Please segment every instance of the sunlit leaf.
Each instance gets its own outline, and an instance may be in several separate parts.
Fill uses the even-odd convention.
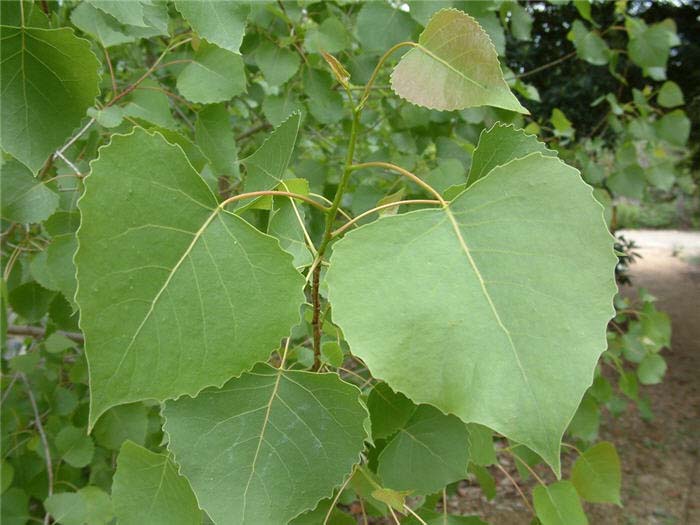
[[[79,204],[82,217],[76,261],[79,286],[77,297],[90,367],[91,405],[91,425],[110,406],[151,398],[162,400],[185,393],[194,394],[206,386],[219,385],[267,357],[299,319],[303,281],[292,265],[290,256],[281,250],[277,241],[263,234],[238,217],[222,209],[200,176],[194,171],[179,147],[168,144],[161,136],[136,128],[130,135],[115,135],[110,145],[102,149],[86,182],[86,190]]]
[[[596,361],[606,347],[605,328],[612,313],[612,298],[616,289],[612,273],[617,260],[612,251],[612,239],[602,219],[602,209],[576,171],[555,158],[535,153],[492,170],[489,175],[458,196],[446,209],[428,209],[387,217],[353,231],[335,244],[327,279],[334,320],[342,329],[353,353],[361,358],[375,376],[383,378],[393,388],[420,403],[429,403],[468,422],[479,422],[535,450],[558,472],[560,439],[591,380]],[[586,239],[586,250],[581,250],[581,239]]]
[[[186,397],[166,403],[164,414],[166,419],[165,430],[170,437],[169,449],[189,480],[200,503],[216,523],[284,525],[303,511],[311,509],[349,476],[353,465],[358,461],[365,437],[363,422],[367,415],[357,388],[341,381],[336,374],[313,374],[308,372],[278,370],[265,365],[226,383],[222,389],[207,389],[193,399]]]
[[[0,26],[1,50],[0,86],[1,130],[1,147],[34,172],[39,170],[53,151],[67,140],[70,134],[78,125],[99,92],[98,85],[99,62],[91,50],[89,41],[75,37],[72,28],[46,29]]]
[[[417,46],[403,56],[391,75],[391,86],[396,93],[410,102],[433,109],[454,110],[478,106],[493,106],[521,113],[528,113],[511,92],[503,78],[495,49],[488,35],[471,16],[454,9],[444,9],[435,14],[421,34]]]
[[[235,53],[239,53],[239,49],[244,36],[246,22],[250,8],[249,3],[235,0],[175,0],[175,7],[190,24],[196,33],[211,43]]]
[[[201,512],[187,480],[178,474],[177,467],[166,455],[154,453],[127,440],[121,448],[117,461],[117,465],[112,487],[112,495],[115,514],[119,523],[125,525],[139,525],[145,523],[156,525],[197,525],[201,523]]]

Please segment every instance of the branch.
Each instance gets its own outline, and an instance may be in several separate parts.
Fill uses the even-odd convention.
[[[507,81],[523,78],[540,72],[554,66],[567,60],[575,56],[577,51],[573,51],[561,57],[543,65],[526,72],[504,79]]]
[[[53,473],[52,462],[49,444],[44,429],[33,392],[25,374],[21,373],[20,377],[26,386],[27,392],[34,415],[35,423],[41,439],[44,450],[48,481],[48,496],[53,495]],[[48,525],[50,517],[47,511],[45,515],[43,523]]]
[[[10,335],[25,336],[29,336],[41,339],[45,336],[46,331],[43,327],[39,327],[24,325],[12,325],[7,327],[7,333]],[[85,339],[81,333],[62,331],[57,331],[55,332],[75,342],[83,344]]]
[[[267,122],[264,122],[248,130],[241,133],[234,138],[238,141],[253,135],[262,130],[266,130],[272,128],[271,124]]]

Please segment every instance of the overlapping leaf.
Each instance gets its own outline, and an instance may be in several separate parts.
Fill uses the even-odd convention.
[[[468,422],[479,422],[534,449],[558,472],[560,439],[592,378],[596,361],[606,346],[605,327],[613,313],[612,298],[616,289],[612,273],[616,260],[600,207],[576,171],[557,159],[534,153],[496,168],[442,209],[428,209],[384,218],[350,233],[335,245],[327,278],[334,321],[340,325],[353,353],[365,361],[374,375],[419,403],[429,403]]]
[[[170,438],[169,448],[191,484],[199,502],[215,522],[236,525],[285,525],[301,512],[311,509],[346,478],[359,457],[366,434],[363,423],[367,416],[357,388],[341,381],[337,375],[280,370],[263,365],[228,382],[222,389],[207,389],[193,399],[185,397],[166,403],[164,413],[166,419],[165,430]]]
[[[410,102],[433,109],[454,110],[486,105],[498,107],[521,113],[528,113],[511,92],[503,78],[495,49],[488,35],[474,18],[456,9],[444,9],[435,14],[430,20],[414,48],[403,56],[391,76],[391,86],[396,93]]]
[[[292,265],[291,257],[280,249],[279,243],[217,205],[217,200],[178,147],[168,143],[160,136],[137,128],[129,135],[116,135],[93,164],[80,205],[82,217],[76,261],[79,286],[77,295],[90,370],[91,402],[90,425],[110,406],[150,398],[162,400],[185,393],[194,394],[206,386],[219,385],[267,357],[298,320],[304,280]]]
[[[67,28],[52,29],[0,26],[1,50],[0,85],[1,147],[35,172],[39,170],[50,154],[65,141],[92,104],[99,91],[98,82],[99,63],[87,40],[76,37],[73,31]]]
[[[190,24],[196,33],[211,43],[235,53],[239,53],[239,49],[245,33],[245,26],[250,7],[248,2],[229,0],[200,0],[196,1],[186,0],[175,0],[175,7]]]
[[[187,480],[178,474],[176,465],[165,455],[152,452],[127,440],[121,448],[117,461],[117,466],[112,485],[112,495],[115,514],[119,523],[123,525],[139,525],[145,523],[156,525],[199,525],[202,520],[202,514]]]

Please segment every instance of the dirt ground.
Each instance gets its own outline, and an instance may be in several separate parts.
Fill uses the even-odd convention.
[[[631,268],[632,287],[625,287],[623,293],[633,297],[639,287],[644,287],[658,298],[658,306],[670,315],[673,324],[672,349],[663,351],[669,367],[663,384],[643,388],[643,392],[650,397],[655,418],[650,422],[642,421],[631,404],[626,413],[617,419],[605,414],[601,428],[601,439],[613,441],[619,451],[623,470],[622,495],[624,507],[619,508],[613,505],[592,505],[587,509],[591,525],[700,525],[700,467],[699,463],[700,425],[700,232],[677,232],[631,231],[624,234],[640,246],[638,252],[643,256]],[[478,488],[464,484],[460,489],[460,497],[450,500],[451,511],[466,514],[477,512],[494,525],[527,525],[532,515],[507,478],[496,470],[498,493],[493,502],[487,502]],[[532,482],[522,484],[529,494],[532,489]],[[504,463],[506,470],[513,472],[512,464]]]

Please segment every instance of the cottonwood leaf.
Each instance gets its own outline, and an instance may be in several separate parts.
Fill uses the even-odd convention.
[[[588,521],[584,512],[578,495],[572,483],[568,481],[560,481],[548,486],[540,485],[536,486],[533,492],[533,502],[537,516],[543,525],[588,525]]]
[[[21,163],[13,159],[5,162],[1,167],[2,173],[0,180],[0,216],[5,220],[27,224],[40,222],[45,220],[55,212],[59,203],[59,196],[43,182],[35,178],[30,170]]]
[[[123,24],[135,26],[145,26],[144,15],[144,6],[141,1],[133,0],[126,2],[122,0],[86,0],[86,2],[113,17]]]
[[[494,168],[507,163],[514,159],[521,158],[535,152],[539,152],[546,156],[556,157],[557,153],[547,148],[545,144],[537,140],[536,136],[527,134],[522,130],[517,130],[511,125],[496,123],[490,129],[482,131],[479,140],[478,145],[473,154],[472,161],[467,181],[468,187],[485,176]]]
[[[71,13],[71,22],[82,31],[94,37],[105,47],[109,47],[126,43],[134,42],[139,39],[163,35],[168,35],[168,15],[167,4],[161,3],[148,5],[141,4],[143,15],[143,26],[125,25],[111,15],[87,2],[81,2]]]
[[[278,126],[288,119],[292,114],[297,112],[301,114],[304,108],[297,95],[293,90],[290,89],[277,96],[268,95],[265,99],[262,106],[263,112],[268,121],[274,126]]]
[[[193,62],[187,65],[178,76],[177,83],[177,88],[184,97],[192,102],[208,104],[226,101],[246,91],[246,80],[243,60],[240,55],[202,41],[198,49]]]
[[[584,500],[595,503],[610,503],[621,504],[620,495],[621,478],[620,461],[614,445],[609,442],[600,442],[590,448],[578,457],[572,469],[571,480],[577,492]]]
[[[657,96],[657,101],[662,107],[671,108],[685,104],[683,93],[678,84],[672,81],[666,81],[661,87]]]
[[[372,438],[377,439],[386,438],[392,435],[407,423],[409,419],[416,409],[416,405],[402,394],[393,391],[387,384],[382,382],[374,386],[367,400],[367,405],[370,415],[372,427]]]
[[[155,81],[150,79],[146,79],[129,95],[129,102],[123,107],[123,115],[135,118],[144,125],[154,124],[161,127],[173,130],[177,128],[177,124],[172,115],[170,103],[167,95],[161,91],[159,84]]]
[[[236,0],[201,0],[197,1],[185,0],[175,0],[175,7],[188,22],[196,33],[211,43],[235,53],[239,53],[240,46],[245,32],[245,27],[250,8],[249,3]]]
[[[385,1],[365,2],[357,15],[356,24],[357,39],[362,43],[364,51],[371,54],[379,54],[383,53],[395,44],[404,41],[411,40],[417,27],[409,14]]]
[[[105,410],[113,406],[145,399],[165,400],[186,393],[193,395],[206,386],[219,385],[267,358],[294,324],[298,323],[304,280],[292,265],[291,257],[280,249],[278,242],[222,208],[179,147],[166,142],[161,135],[136,128],[128,135],[115,135],[110,144],[102,149],[85,182],[86,190],[78,205],[83,218],[78,233],[79,247],[75,258],[79,286],[77,294],[90,371],[91,402],[90,427]]]
[[[294,113],[277,127],[261,146],[251,155],[241,161],[246,169],[244,181],[244,187],[246,192],[265,190],[270,190],[278,186],[285,177],[285,173],[293,152],[301,122],[301,113]]]
[[[321,374],[277,369],[261,364],[252,371],[230,381],[220,389],[207,389],[193,399],[185,397],[165,403],[165,430],[170,438],[168,447],[190,483],[201,505],[215,522],[239,525],[248,524],[285,525],[301,512],[311,509],[346,478],[359,457],[366,434],[362,422],[368,417],[357,388],[340,380],[336,374]]]
[[[99,62],[91,50],[89,41],[76,37],[71,28],[46,29],[4,26],[0,27],[1,50],[0,83],[1,147],[35,173],[41,168],[51,153],[65,141],[81,120],[99,92]]]
[[[254,55],[256,63],[262,72],[265,79],[270,86],[277,86],[283,84],[289,80],[298,70],[300,63],[300,59],[296,52],[283,48],[265,40],[256,50]]]
[[[574,43],[578,57],[594,65],[604,65],[608,63],[610,56],[610,50],[607,44],[596,31],[589,31],[583,23],[579,20],[575,20],[570,31],[566,37]]]
[[[225,105],[221,104],[216,104],[205,107],[198,113],[195,128],[195,137],[198,145],[208,160],[213,172],[218,176],[239,178],[238,154],[234,135],[231,126],[230,117]]]
[[[188,481],[177,472],[177,466],[165,455],[152,452],[130,441],[126,441],[121,448],[117,461],[117,465],[113,480],[112,494],[115,516],[121,525],[139,525],[145,523],[156,525],[197,525],[201,523],[202,515]]]
[[[313,262],[314,257],[310,250],[306,240],[303,227],[306,223],[306,209],[296,201],[287,197],[281,196],[272,198],[272,203],[269,216],[267,233],[279,239],[282,248],[293,256],[295,268],[300,268],[308,266]],[[278,186],[279,190],[309,195],[309,187],[307,179],[289,179]]]
[[[389,441],[379,456],[377,472],[386,487],[397,490],[409,490],[424,494],[429,494],[442,489],[448,484],[466,477],[469,458],[469,435],[465,423],[453,415],[446,415],[430,405],[421,405],[416,407],[408,420]]]
[[[613,314],[612,299],[615,293],[613,240],[603,222],[602,209],[576,171],[556,158],[534,153],[494,169],[444,208],[427,209],[386,217],[353,231],[335,244],[327,279],[334,321],[341,327],[352,352],[365,362],[373,374],[418,403],[428,403],[467,422],[478,422],[535,450],[559,473],[560,439],[591,381],[598,357],[606,347],[605,328]]]
[[[351,37],[343,23],[335,17],[328,17],[319,26],[313,27],[306,31],[304,42],[305,48],[312,53],[319,53],[323,52],[330,53],[337,53],[344,50],[350,45]]]
[[[61,525],[105,525],[111,522],[114,517],[112,503],[109,495],[96,486],[86,486],[75,492],[66,492],[53,494],[44,501],[44,506],[55,522]]]
[[[474,18],[457,9],[444,9],[435,14],[419,37],[418,44],[403,56],[391,75],[391,87],[398,95],[412,103],[432,109],[445,110],[456,110],[479,106],[493,106],[521,113],[528,113],[512,93],[503,78],[495,49],[488,35]]]

